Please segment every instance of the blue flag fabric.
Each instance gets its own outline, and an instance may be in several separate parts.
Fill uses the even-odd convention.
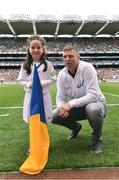
[[[30,112],[30,116],[34,115],[35,114],[40,114],[41,118],[42,123],[43,122],[46,122],[44,107],[43,96],[42,88],[39,78],[37,71],[37,68],[35,64],[34,67],[34,72],[33,81],[32,92],[31,99]]]
[[[34,65],[34,70],[33,81],[31,99],[30,114],[29,123],[30,141],[30,154],[29,156],[22,165],[19,170],[22,172],[29,174],[37,174],[41,172],[44,168],[48,160],[48,156],[50,140],[49,137],[48,130],[46,122],[44,107],[43,96],[42,88],[38,74],[36,65]]]

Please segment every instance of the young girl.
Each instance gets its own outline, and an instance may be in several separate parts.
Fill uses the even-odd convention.
[[[54,69],[51,63],[47,60],[46,51],[46,43],[44,39],[37,35],[34,35],[27,39],[27,55],[26,59],[21,67],[20,72],[18,77],[18,81],[24,88],[24,89],[26,92],[24,100],[23,113],[23,118],[27,123],[29,122],[30,108],[30,104],[32,87],[33,69],[34,62],[36,65],[37,69],[41,83],[43,91],[43,96],[45,112],[46,119],[47,123],[51,121],[52,119],[52,105],[51,96],[49,90],[49,85],[55,82],[56,80],[56,74]]]

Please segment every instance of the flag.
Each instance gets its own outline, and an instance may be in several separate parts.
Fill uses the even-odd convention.
[[[22,172],[29,174],[37,174],[41,172],[45,166],[48,160],[49,145],[50,141],[46,121],[44,108],[43,95],[42,88],[38,74],[36,65],[34,65],[33,81],[31,98],[30,113],[29,124],[30,142],[30,152],[29,156],[22,165],[19,170]]]

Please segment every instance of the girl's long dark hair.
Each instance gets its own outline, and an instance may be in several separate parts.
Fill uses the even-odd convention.
[[[45,38],[43,38],[38,35],[34,35],[30,37],[29,37],[27,41],[27,55],[25,60],[23,64],[23,68],[26,70],[27,74],[29,74],[30,76],[31,72],[31,65],[33,64],[33,60],[31,55],[29,51],[30,44],[32,40],[39,40],[41,43],[41,45],[44,50],[44,51],[40,59],[40,63],[45,65],[44,66],[43,72],[44,71],[48,70],[47,69],[47,65],[46,61],[47,57],[46,52],[45,54],[46,43],[44,39]]]

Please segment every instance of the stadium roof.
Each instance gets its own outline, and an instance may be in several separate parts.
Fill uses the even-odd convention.
[[[43,36],[58,36],[56,37],[65,36],[66,38],[66,34],[68,36],[93,36],[95,37],[103,35],[104,36],[108,35],[109,36],[117,36],[119,33],[119,17],[115,16],[110,19],[106,19],[106,17],[102,16],[89,16],[86,20],[80,18],[82,17],[75,15],[76,16],[72,15],[73,16],[68,15],[64,16],[63,15],[61,19],[56,19],[55,16],[51,15],[37,15],[35,19],[31,19],[29,15],[13,15],[8,19],[6,19],[1,16],[0,17],[0,35],[7,35],[18,36],[35,34],[39,34]]]

